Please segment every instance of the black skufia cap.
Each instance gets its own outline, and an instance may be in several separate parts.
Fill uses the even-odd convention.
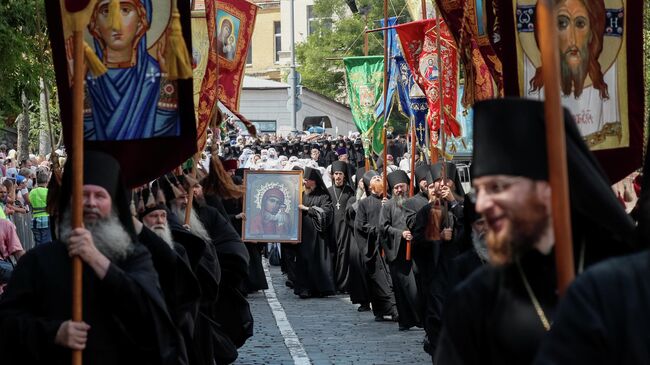
[[[536,180],[548,181],[548,171],[544,103],[539,101],[513,98],[480,101],[474,105],[474,142],[472,172],[473,178],[492,175],[506,175],[521,176]],[[593,248],[587,248],[587,255],[591,249],[594,257],[600,258],[629,252],[631,248],[631,233],[634,227],[633,223],[614,194],[607,177],[597,161],[586,145],[570,112],[565,107],[564,118],[568,174],[574,241],[577,246],[582,240]]]
[[[332,162],[331,169],[332,174],[335,172],[342,172],[345,174],[347,179],[348,168],[348,164],[344,161],[338,161],[338,160]]]
[[[407,174],[402,170],[397,170],[388,174],[387,179],[391,190],[398,184],[402,183],[409,184],[410,180]]]

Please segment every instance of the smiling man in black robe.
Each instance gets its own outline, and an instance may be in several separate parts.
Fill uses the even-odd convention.
[[[418,288],[413,270],[413,262],[406,254],[408,241],[412,240],[412,235],[406,224],[406,220],[409,210],[404,207],[405,198],[409,183],[409,178],[403,170],[398,170],[388,174],[388,182],[393,194],[391,199],[386,200],[380,212],[379,223],[382,239],[382,245],[385,251],[391,274],[399,318],[399,330],[407,330],[414,326],[423,327],[421,318],[422,308],[418,292]]]
[[[73,169],[71,161],[66,165],[58,209],[62,213],[58,218],[56,239],[53,243],[36,247],[22,257],[0,303],[0,349],[3,364],[70,364],[71,350],[83,350],[84,364],[178,364],[187,363],[183,340],[173,323],[159,288],[159,282],[149,251],[137,241],[117,161],[104,153],[85,151],[83,184],[83,216],[85,228],[71,228],[70,195]],[[78,255],[83,263],[83,322],[71,321],[72,295],[70,256]]]
[[[332,164],[332,171],[333,185],[328,189],[333,205],[333,229],[331,233],[336,249],[334,263],[334,278],[337,291],[342,293],[348,291],[348,287],[350,271],[350,245],[353,239],[352,231],[346,223],[346,209],[348,201],[355,196],[354,190],[350,187],[349,182],[348,168],[349,164],[343,161],[334,161]]]
[[[355,238],[361,254],[364,259],[368,282],[368,289],[373,312],[376,321],[397,321],[398,318],[389,270],[384,258],[381,253],[380,241],[381,231],[379,224],[379,218],[382,206],[383,185],[381,176],[374,171],[368,171],[363,176],[363,180],[368,192],[368,196],[359,202],[355,220]]]
[[[436,356],[436,364],[531,364],[541,342],[554,321],[557,301],[555,258],[553,252],[555,241],[552,227],[551,192],[547,162],[543,103],[524,99],[501,99],[480,102],[474,105],[474,129],[473,184],[476,191],[476,212],[483,215],[487,223],[486,237],[491,265],[480,268],[454,290],[446,302],[442,328]],[[631,232],[633,224],[618,202],[600,168],[583,141],[569,112],[564,110],[569,181],[571,198],[572,222],[579,268],[603,256],[625,251],[624,237]]]

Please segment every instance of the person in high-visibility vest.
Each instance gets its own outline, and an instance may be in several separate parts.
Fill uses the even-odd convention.
[[[37,186],[29,194],[29,200],[32,207],[32,233],[33,231],[35,245],[52,242],[52,240],[49,222],[49,215],[46,211],[48,189],[46,188],[49,178],[49,173],[46,171],[40,171],[37,173],[36,182]]]

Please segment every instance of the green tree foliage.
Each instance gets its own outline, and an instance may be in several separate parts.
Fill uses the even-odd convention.
[[[0,60],[0,84],[2,88],[0,95],[0,125],[4,122],[12,123],[16,116],[22,112],[21,99],[21,94],[23,90],[30,101],[37,100],[40,89],[38,80],[42,76],[51,85],[54,79],[54,75],[46,27],[44,4],[43,0],[5,0],[0,3],[0,49],[2,53]]]
[[[316,0],[314,4],[314,14],[321,20],[314,24],[316,30],[307,39],[307,41],[297,46],[296,53],[299,65],[298,70],[302,76],[302,84],[308,88],[336,100],[347,103],[347,96],[343,64],[341,60],[326,60],[335,57],[364,56],[364,30],[367,22],[368,29],[378,28],[383,17],[383,0],[357,0],[358,9],[370,8],[366,16],[359,14],[351,14],[345,0]],[[389,17],[400,15],[399,22],[404,23],[410,21],[404,0],[390,0]],[[382,32],[369,33],[369,55],[383,55],[383,39]],[[399,114],[395,105],[390,120],[397,133],[403,133],[407,120]],[[331,27],[329,19],[335,19]]]

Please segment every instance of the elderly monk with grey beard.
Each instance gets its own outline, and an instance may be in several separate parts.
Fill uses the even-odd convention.
[[[167,209],[163,202],[154,202],[151,189],[146,188],[139,193],[143,200],[149,203],[138,214],[140,220],[134,219],[134,224],[139,239],[151,253],[154,266],[158,273],[163,294],[170,313],[175,324],[182,335],[186,345],[189,359],[191,364],[199,363],[200,354],[199,343],[194,335],[201,296],[201,289],[197,277],[193,271],[192,264],[196,259],[191,260],[183,244],[175,242],[167,217]],[[197,255],[191,251],[200,251],[205,250],[205,244],[198,244],[190,243],[189,251],[192,256]]]
[[[399,319],[399,331],[408,330],[414,326],[422,327],[422,320],[420,315],[422,307],[415,278],[413,261],[407,258],[406,254],[407,244],[413,237],[406,223],[406,217],[414,212],[405,207],[406,196],[410,180],[404,171],[397,170],[388,174],[387,178],[392,194],[391,199],[384,198],[379,218],[379,229],[381,233],[381,243],[384,250],[391,274]]]
[[[176,330],[159,289],[158,278],[149,251],[137,241],[117,160],[101,152],[85,151],[83,189],[83,219],[85,228],[70,228],[72,166],[71,161],[66,165],[59,197],[56,238],[52,243],[36,247],[23,256],[0,303],[0,349],[3,364],[69,364],[72,350],[83,350],[83,361],[87,364],[187,364],[182,336]],[[79,256],[83,263],[83,322],[71,321],[72,296],[71,256]]]
[[[214,342],[222,348],[215,348],[215,355],[218,363],[232,363],[237,357],[237,351],[253,333],[253,321],[249,305],[240,289],[244,280],[248,275],[248,267],[249,259],[248,252],[240,237],[227,219],[216,209],[201,202],[202,199],[195,199],[190,207],[187,192],[197,186],[190,186],[189,181],[182,176],[172,176],[158,180],[171,181],[174,185],[174,190],[169,183],[161,185],[175,219],[184,222],[187,208],[191,209],[188,229],[192,234],[201,238],[211,246],[217,256],[220,269],[218,278],[219,290],[217,300],[209,310],[209,317],[219,325],[211,330],[221,337]],[[197,187],[195,193],[202,193]]]

